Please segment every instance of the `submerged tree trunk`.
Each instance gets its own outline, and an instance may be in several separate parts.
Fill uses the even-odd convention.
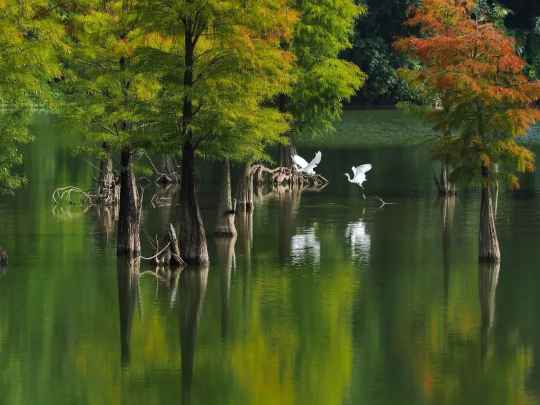
[[[183,147],[183,156],[182,160],[180,202],[181,222],[181,227],[180,238],[181,244],[180,248],[183,260],[189,264],[207,264],[209,261],[205,231],[198,203],[196,191],[194,165],[195,155],[195,151],[192,143],[186,142]]]
[[[436,182],[440,198],[441,197],[450,197],[456,194],[455,184],[452,183],[449,178],[449,164],[443,160],[441,163],[441,168],[438,180],[436,178]]]
[[[117,256],[129,256],[134,257],[139,255],[141,250],[140,239],[140,204],[136,180],[133,170],[133,161],[132,163],[133,152],[130,147],[124,147],[121,152],[120,199],[120,204],[117,241]]]
[[[216,235],[226,237],[234,237],[237,233],[235,225],[235,208],[233,205],[231,187],[230,164],[229,160],[225,159],[222,164],[222,174],[223,176],[220,183],[221,191],[220,190],[219,205],[217,215],[215,233]]]
[[[107,143],[103,143],[102,147],[106,156],[100,161],[99,176],[97,183],[97,194],[99,201],[105,205],[113,205],[117,203],[119,198],[117,185],[113,170],[113,162],[110,153],[110,148]]]
[[[245,211],[251,211],[253,208],[253,177],[251,171],[251,163],[245,162],[243,168],[242,173],[238,185],[237,200],[239,207]]]
[[[496,262],[500,261],[501,254],[500,253],[499,243],[496,230],[495,217],[493,205],[489,170],[486,166],[482,166],[482,181],[481,202],[480,219],[479,242],[479,260],[485,262]]]

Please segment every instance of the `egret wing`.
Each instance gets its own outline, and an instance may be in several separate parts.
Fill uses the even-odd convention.
[[[313,160],[309,163],[314,167],[316,167],[321,161],[322,157],[322,153],[319,151],[318,151],[315,156]]]
[[[301,168],[303,169],[304,168],[307,166],[308,166],[308,162],[304,159],[298,155],[294,154],[296,155],[292,155],[292,158],[293,162]]]
[[[364,174],[368,172],[372,169],[372,165],[370,164],[365,164],[357,166],[355,171],[353,170],[356,173],[362,173]]]

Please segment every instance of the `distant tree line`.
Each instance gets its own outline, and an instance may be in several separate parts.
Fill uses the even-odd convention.
[[[392,47],[392,43],[398,38],[415,34],[417,28],[404,25],[411,8],[420,4],[421,0],[360,0],[367,8],[367,13],[357,20],[352,48],[345,51],[342,57],[358,65],[367,75],[366,83],[351,100],[351,104],[366,106],[390,106],[402,101],[416,101],[419,97],[398,74],[398,69],[403,68],[415,67],[415,61],[396,52]],[[526,73],[532,79],[538,79],[540,75],[540,2],[527,0],[479,0],[478,5],[504,28],[508,34],[517,38],[518,52],[527,62]]]

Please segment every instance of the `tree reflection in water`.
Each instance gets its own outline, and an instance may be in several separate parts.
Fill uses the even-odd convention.
[[[200,267],[198,268],[188,268],[183,271],[180,276],[180,303],[179,307],[180,317],[180,334],[181,356],[182,378],[182,395],[184,404],[189,404],[191,400],[191,389],[193,381],[193,373],[198,329],[207,289],[208,271],[209,267]]]
[[[139,259],[122,258],[118,258],[117,263],[117,275],[118,301],[120,320],[120,331],[121,363],[123,367],[128,367],[130,363],[131,355],[130,343],[133,317],[135,307],[139,298],[139,273],[140,263]]]

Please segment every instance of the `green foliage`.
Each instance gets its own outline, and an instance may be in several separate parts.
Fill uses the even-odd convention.
[[[12,172],[13,168],[22,162],[20,146],[30,141],[24,123],[25,111],[38,105],[52,106],[54,98],[49,84],[62,75],[58,57],[58,53],[69,51],[63,41],[64,31],[48,0],[19,1],[11,0],[0,0],[0,82],[0,109],[6,112],[0,124],[0,191],[7,192],[19,187],[23,183],[23,179]]]
[[[149,76],[138,73],[135,51],[141,44],[142,37],[137,25],[134,2],[126,2],[121,0],[104,2],[96,0],[88,0],[71,11],[69,24],[71,36],[76,45],[66,64],[69,68],[69,74],[64,84],[72,118],[87,128],[87,137],[89,142],[86,146],[87,150],[99,153],[104,143],[114,148],[120,148],[128,144],[136,146],[149,146],[150,142],[144,129],[148,124],[148,109],[152,107],[151,101],[159,87],[158,83]]]
[[[160,89],[155,113],[151,118],[158,124],[155,128],[162,141],[171,147],[187,142],[206,156],[240,159],[262,157],[266,144],[281,141],[281,135],[288,127],[287,116],[278,112],[268,101],[289,88],[292,55],[280,48],[280,39],[288,36],[290,27],[295,22],[295,15],[283,0],[233,1],[189,1],[177,0],[165,5],[160,1],[150,0],[140,5],[139,14],[144,32],[144,46],[138,53],[141,71],[159,78]]]
[[[366,76],[356,65],[339,58],[340,54],[351,46],[351,39],[356,19],[366,12],[365,8],[357,5],[351,0],[302,0],[295,3],[300,15],[290,47],[296,57],[295,80],[291,90],[287,107],[294,119],[294,130],[309,135],[324,133],[333,128],[334,123],[341,117],[343,102],[350,99],[363,84]]]
[[[358,65],[367,75],[366,83],[353,98],[355,103],[374,105],[393,105],[400,101],[410,101],[416,99],[416,94],[398,74],[397,70],[402,67],[410,66],[411,60],[405,56],[397,53],[392,48],[392,43],[397,37],[411,34],[411,29],[403,24],[406,19],[408,10],[413,6],[418,4],[418,0],[366,0],[367,12],[357,22],[354,32],[354,39],[352,48],[343,54],[344,58]]]

